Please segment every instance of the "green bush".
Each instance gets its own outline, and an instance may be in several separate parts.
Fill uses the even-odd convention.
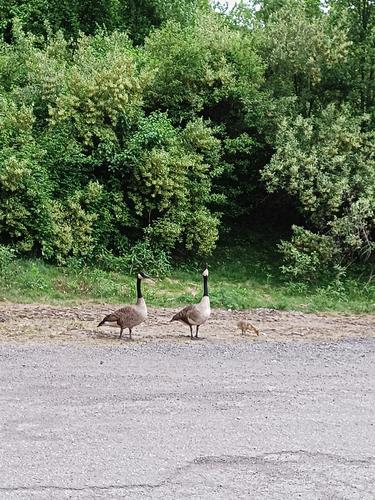
[[[60,33],[50,34],[45,42],[24,32],[15,24],[13,45],[2,44],[2,96],[0,103],[0,238],[10,242],[22,255],[36,255],[61,264],[73,257],[90,261],[101,255],[127,256],[127,268],[132,270],[149,257],[149,266],[157,272],[167,269],[170,254],[178,244],[201,253],[212,252],[218,237],[218,216],[211,207],[213,179],[220,174],[220,143],[208,123],[201,119],[192,120],[182,127],[176,126],[165,113],[156,112],[145,115],[142,102],[143,89],[153,78],[152,72],[141,64],[143,56],[133,48],[127,36],[117,32],[108,34],[100,31],[94,36],[81,35],[73,47],[66,42]],[[142,262],[136,262],[136,250],[142,257]],[[16,71],[6,73],[12,65]],[[198,235],[194,220],[201,231]]]
[[[209,0],[115,0],[85,1],[0,0],[0,242],[10,246],[22,257],[32,256],[60,264],[78,262],[82,265],[99,261],[131,271],[141,264],[164,273],[172,255],[190,256],[196,263],[211,255],[221,234],[242,236],[244,226],[260,225],[273,233],[272,242],[276,241],[296,223],[291,241],[281,243],[285,272],[295,279],[313,279],[319,270],[341,272],[348,264],[373,259],[375,224],[375,62],[375,7],[372,2],[329,1],[325,10],[318,0],[240,2],[229,15]]]
[[[316,234],[298,226],[293,226],[293,235],[290,241],[284,241],[279,244],[279,249],[284,257],[284,264],[281,269],[287,275],[292,278],[313,280],[323,275],[335,265],[337,266],[340,255],[339,249],[332,238],[328,236]]]
[[[171,271],[171,264],[170,255],[164,250],[152,244],[148,238],[142,241],[139,241],[134,245],[125,253],[121,256],[114,256],[112,253],[104,252],[95,259],[95,263],[105,270],[115,272],[119,272],[133,275],[143,270],[152,276],[163,276],[167,274]]]
[[[295,120],[284,120],[280,127],[277,139],[277,150],[270,162],[263,170],[262,176],[270,192],[284,190],[294,198],[299,209],[309,226],[310,230],[295,227],[292,241],[282,243],[281,248],[287,262],[284,270],[297,276],[319,273],[320,269],[361,258],[369,258],[374,247],[373,236],[375,229],[375,176],[374,133],[363,130],[363,120],[354,117],[348,108],[339,109],[330,104],[318,117],[306,118],[300,116]]]
[[[3,245],[0,245],[0,274],[1,274],[5,273],[8,269],[9,264],[13,261],[15,257],[15,253],[13,249]]]

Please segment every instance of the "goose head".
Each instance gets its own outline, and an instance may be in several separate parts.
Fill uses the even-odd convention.
[[[142,271],[141,271],[137,274],[137,278],[141,280],[147,279],[153,281],[155,281],[152,278]]]

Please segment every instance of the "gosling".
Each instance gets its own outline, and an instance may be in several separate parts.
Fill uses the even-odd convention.
[[[257,335],[255,336],[259,336],[260,333],[258,329],[252,325],[249,321],[244,320],[240,320],[237,324],[237,327],[241,330],[241,334],[244,335],[247,331],[252,332],[253,332]]]

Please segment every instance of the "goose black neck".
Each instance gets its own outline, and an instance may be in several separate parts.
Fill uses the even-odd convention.
[[[141,281],[143,281],[139,278],[137,278],[137,299],[138,299],[142,298],[141,285]]]
[[[208,276],[203,276],[204,282],[204,296],[208,296]]]

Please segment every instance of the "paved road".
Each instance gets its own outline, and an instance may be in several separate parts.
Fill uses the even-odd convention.
[[[375,499],[375,339],[333,343],[280,342],[217,344],[202,341],[189,344],[157,343],[93,347],[45,344],[21,345],[3,344],[0,348],[0,499],[7,499],[183,499]]]

